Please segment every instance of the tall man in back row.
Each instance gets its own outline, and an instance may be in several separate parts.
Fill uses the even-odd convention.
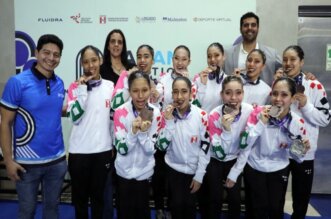
[[[12,180],[16,182],[16,188],[18,196],[19,209],[18,216],[19,219],[34,219],[37,202],[38,189],[40,184],[42,188],[43,214],[43,219],[54,219],[59,218],[58,213],[58,208],[59,198],[64,178],[67,168],[61,123],[61,115],[65,92],[63,82],[59,77],[55,75],[54,70],[59,65],[63,47],[62,41],[56,35],[44,35],[39,38],[35,53],[37,62],[30,69],[11,77],[6,84],[0,104],[1,106],[1,142],[3,154],[8,176]]]
[[[274,74],[278,68],[282,66],[282,62],[281,57],[277,54],[276,50],[272,48],[258,43],[257,41],[257,37],[259,29],[259,17],[252,12],[248,12],[241,17],[240,22],[240,30],[242,37],[243,42],[236,45],[225,51],[226,56],[224,70],[227,74],[233,73],[235,68],[245,69],[245,64],[247,56],[253,49],[260,49],[265,53],[266,57],[266,61],[265,66],[260,77],[262,78],[270,87],[273,81]]]
[[[246,69],[246,59],[249,53],[254,49],[260,49],[265,53],[266,57],[266,61],[265,66],[260,76],[262,80],[266,82],[270,87],[274,79],[274,75],[277,69],[282,66],[282,61],[281,57],[277,54],[276,50],[272,48],[258,43],[257,41],[257,37],[259,30],[259,17],[252,12],[248,12],[240,18],[240,30],[242,38],[242,42],[235,45],[226,51],[226,57],[224,67],[224,71],[228,74],[232,74],[236,68],[242,69]],[[246,218],[250,219],[253,218],[251,214],[250,195],[247,190],[245,192],[245,205],[246,209],[245,214]]]

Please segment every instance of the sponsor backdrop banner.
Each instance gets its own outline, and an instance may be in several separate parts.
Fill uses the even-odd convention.
[[[16,71],[19,72],[29,67],[34,60],[34,49],[38,39],[42,34],[51,33],[58,35],[65,43],[60,65],[55,71],[64,81],[66,86],[79,76],[79,64],[77,60],[77,55],[80,49],[86,45],[91,44],[103,51],[106,36],[113,29],[118,28],[122,30],[126,37],[129,58],[135,60],[136,49],[142,44],[149,44],[155,49],[155,61],[153,72],[156,76],[161,72],[170,71],[172,66],[172,54],[175,47],[181,44],[188,46],[191,51],[191,63],[188,70],[192,76],[206,67],[206,49],[211,42],[219,42],[226,47],[230,46],[240,37],[239,24],[241,15],[249,11],[256,11],[256,0],[250,0],[245,1],[239,0],[206,0],[202,1],[174,0],[163,1],[151,0],[130,1],[126,0],[117,1],[111,0],[100,0],[96,1],[84,0],[63,0],[51,1],[37,0],[31,1],[15,0],[16,57]]]

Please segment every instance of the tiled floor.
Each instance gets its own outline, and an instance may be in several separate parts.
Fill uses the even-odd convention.
[[[331,195],[313,195],[311,199],[311,203],[309,207],[307,215],[307,219],[331,219]],[[17,201],[12,201],[0,200],[0,219],[10,219],[17,218]],[[74,219],[74,211],[73,207],[69,204],[60,204],[60,219]],[[284,209],[285,213],[285,219],[289,219],[292,211],[291,208],[292,201],[291,200],[291,194],[288,192],[287,197],[286,204]],[[41,205],[38,205],[38,207],[35,218],[37,219],[41,218]],[[155,213],[152,209],[151,214],[153,219],[155,218]]]
[[[293,211],[292,210],[292,201],[291,194],[289,191],[286,195],[286,199],[284,208],[284,212],[287,214],[291,215]],[[321,217],[320,213],[310,204],[308,208],[307,215],[308,216],[317,217]],[[330,198],[330,204],[331,202],[331,196]],[[330,212],[330,217],[331,215],[331,210]]]

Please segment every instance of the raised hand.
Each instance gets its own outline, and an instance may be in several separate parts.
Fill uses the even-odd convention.
[[[275,80],[284,76],[284,72],[283,68],[278,68],[275,73],[274,76],[274,80]]]
[[[245,70],[247,69],[239,68],[235,68],[232,74],[238,77],[240,77],[240,73],[247,71]]]
[[[231,131],[231,125],[235,118],[235,116],[231,114],[226,114],[224,115],[223,115],[221,119],[221,123],[223,127],[226,131]]]
[[[92,75],[89,75],[85,74],[81,76],[77,81],[77,83],[81,85],[82,84],[86,84],[90,79],[91,81],[94,76]]]
[[[298,93],[298,92],[294,95],[294,99],[298,101],[299,103],[299,107],[301,108],[305,106],[307,102],[307,96],[305,94],[301,93]]]
[[[209,67],[207,67],[207,68],[203,70],[203,71],[199,73],[201,83],[205,85],[206,85],[206,84],[208,80],[208,74],[212,72],[213,70]]]
[[[152,123],[150,122],[152,121],[147,121],[149,120],[145,121],[142,121],[141,123],[140,130],[141,132],[145,132],[150,128]]]
[[[261,112],[260,113],[260,120],[265,124],[267,124],[269,120],[269,116],[270,117],[268,113],[271,107],[272,106],[265,106]]]
[[[133,120],[132,125],[132,133],[135,134],[141,129],[141,126],[142,120],[140,116],[139,116]]]
[[[173,112],[175,108],[174,105],[170,104],[165,108],[164,115],[164,116],[166,120],[170,120],[174,119]]]

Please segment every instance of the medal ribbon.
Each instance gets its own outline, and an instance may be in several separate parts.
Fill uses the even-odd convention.
[[[173,115],[175,118],[175,122],[177,122],[177,120],[185,120],[191,111],[191,107],[190,104],[187,110],[184,114],[185,115],[181,116],[180,115],[177,109],[177,108],[173,110]]]
[[[279,120],[275,118],[271,117],[269,120],[270,125],[274,125],[275,126],[280,127],[281,131],[282,131],[288,134],[289,138],[293,140],[294,139],[301,139],[301,136],[299,135],[295,136],[297,135],[292,134],[289,130],[285,125],[286,124],[288,124],[288,128],[292,120],[292,115],[291,117],[290,111],[283,119]]]
[[[300,72],[299,76],[298,74],[295,78],[293,78],[295,81],[297,85],[302,85],[303,73],[304,72]]]
[[[223,80],[224,74],[223,70],[221,73],[221,70],[219,66],[216,67],[218,68],[214,71],[208,74],[208,78],[209,80],[213,80],[216,79],[217,84],[220,84]]]
[[[244,84],[258,85],[260,82],[260,77],[257,77],[259,78],[255,81],[257,82],[250,81],[250,80],[246,74],[240,73],[241,76],[244,80]]]
[[[97,80],[90,80],[86,83],[87,85],[87,90],[90,91],[93,89],[91,88],[97,87],[101,85],[102,81],[101,79]]]

